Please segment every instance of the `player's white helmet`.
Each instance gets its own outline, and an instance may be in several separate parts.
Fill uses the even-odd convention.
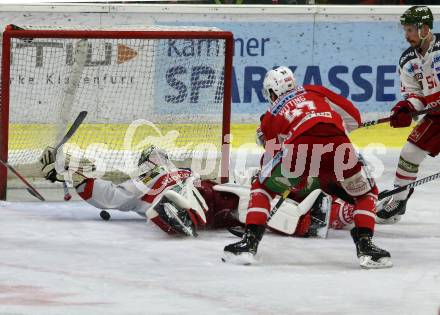
[[[272,103],[275,101],[271,99],[271,90],[275,94],[277,98],[283,94],[291,90],[295,89],[296,85],[296,81],[294,76],[292,72],[289,68],[284,66],[281,66],[275,69],[269,70],[266,74],[263,83],[263,93],[265,97],[268,101]]]

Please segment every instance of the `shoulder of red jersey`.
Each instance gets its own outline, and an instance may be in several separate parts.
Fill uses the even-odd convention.
[[[320,94],[324,96],[333,94],[338,95],[326,87],[319,85],[304,85],[303,87],[306,92],[312,92]]]
[[[329,89],[323,86],[315,85],[305,85],[304,88],[305,91],[317,94],[326,99],[327,103],[329,104],[333,111],[337,112],[343,120],[347,131],[350,132],[353,130],[358,128],[361,123],[361,115],[359,111],[356,107],[351,101],[346,98],[342,96],[337,94]]]

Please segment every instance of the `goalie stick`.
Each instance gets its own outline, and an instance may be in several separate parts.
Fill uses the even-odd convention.
[[[33,196],[37,198],[41,201],[45,201],[45,199],[29,182],[8,163],[7,162],[0,159],[0,162],[6,167],[18,178],[27,186],[27,191]]]
[[[61,103],[60,123],[60,127],[58,130],[57,140],[61,139],[62,136],[65,132],[78,88],[83,71],[87,60],[88,44],[87,39],[79,39],[76,43],[74,49],[74,54],[73,59],[74,61],[67,86],[65,88],[64,93],[64,97]],[[64,196],[64,200],[67,201],[71,199],[71,196],[66,182],[63,182]]]
[[[56,160],[57,150],[70,139],[74,134],[84,120],[87,115],[87,111],[83,111],[79,113],[79,114],[72,125],[68,131],[62,139],[54,149],[54,159]],[[8,163],[6,161],[0,160],[1,163],[6,167],[24,183],[27,187],[27,191],[32,195],[42,201],[45,201],[45,199],[26,179],[19,173]],[[66,200],[66,187],[64,181],[63,186],[65,193],[65,198]],[[68,191],[67,192],[70,195]]]
[[[58,145],[55,146],[54,151],[54,160],[56,160],[57,152],[58,154],[58,149],[68,141],[70,140],[70,139],[75,133],[82,123],[86,117],[87,115],[87,111],[81,111],[67,132],[58,144]],[[68,189],[66,182],[63,182],[64,196],[64,200],[67,201],[71,199],[71,196]]]
[[[66,134],[54,149],[54,158],[56,161],[56,156],[59,148],[67,142],[75,133],[85,119],[87,115],[88,111],[81,111]],[[100,211],[100,216],[104,221],[108,221],[111,217],[109,213],[105,210]],[[65,194],[65,199],[66,197],[66,192],[70,195],[68,191],[67,186],[65,182],[63,182],[63,186]]]
[[[75,133],[86,117],[87,115],[87,111],[81,111],[67,132],[61,140],[54,148],[54,158],[56,158],[57,153],[58,149],[68,141],[70,140],[70,139]]]

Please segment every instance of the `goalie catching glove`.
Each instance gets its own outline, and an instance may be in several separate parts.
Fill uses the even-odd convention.
[[[54,148],[50,147],[46,147],[43,152],[39,160],[41,167],[41,172],[45,179],[46,179],[52,182],[60,181],[64,181],[64,178],[62,177],[57,173],[55,163]]]

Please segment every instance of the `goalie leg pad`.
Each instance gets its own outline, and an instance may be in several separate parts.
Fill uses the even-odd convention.
[[[194,186],[193,183],[194,177],[189,177],[183,184],[174,186],[173,188],[165,191],[159,200],[146,211],[146,216],[161,229],[170,234],[175,234],[175,233],[193,236],[197,236],[196,230],[198,226],[206,224],[206,218],[205,213],[208,209],[207,205],[204,199]]]
[[[146,212],[146,217],[149,219],[161,229],[169,234],[180,234],[190,236],[197,236],[196,228],[197,222],[193,214],[190,214],[189,209],[181,208],[171,201],[164,195],[154,206],[149,208]]]
[[[224,193],[228,193],[237,196],[238,200],[238,205],[236,206],[238,213],[238,219],[243,225],[246,221],[247,209],[249,204],[250,196],[250,186],[238,184],[230,183],[223,184],[213,186],[214,191]],[[226,204],[223,200],[221,207],[225,209],[229,206],[229,207],[235,205],[235,201],[231,204]]]
[[[270,228],[284,234],[291,235],[304,236],[309,230],[311,219],[309,213],[316,200],[321,192],[320,188],[313,191],[299,204],[293,200],[287,199],[285,201],[278,210],[272,217],[268,224]],[[273,200],[272,207],[276,204],[276,200]]]
[[[207,209],[201,207],[201,203],[200,205],[197,200],[197,202],[192,202],[173,190],[169,190],[164,193],[165,197],[173,203],[179,208],[183,209],[187,209],[187,212],[193,222],[198,225],[206,225],[206,217],[204,213]],[[188,194],[190,198],[193,191],[190,190]],[[204,200],[201,196],[199,200]]]

